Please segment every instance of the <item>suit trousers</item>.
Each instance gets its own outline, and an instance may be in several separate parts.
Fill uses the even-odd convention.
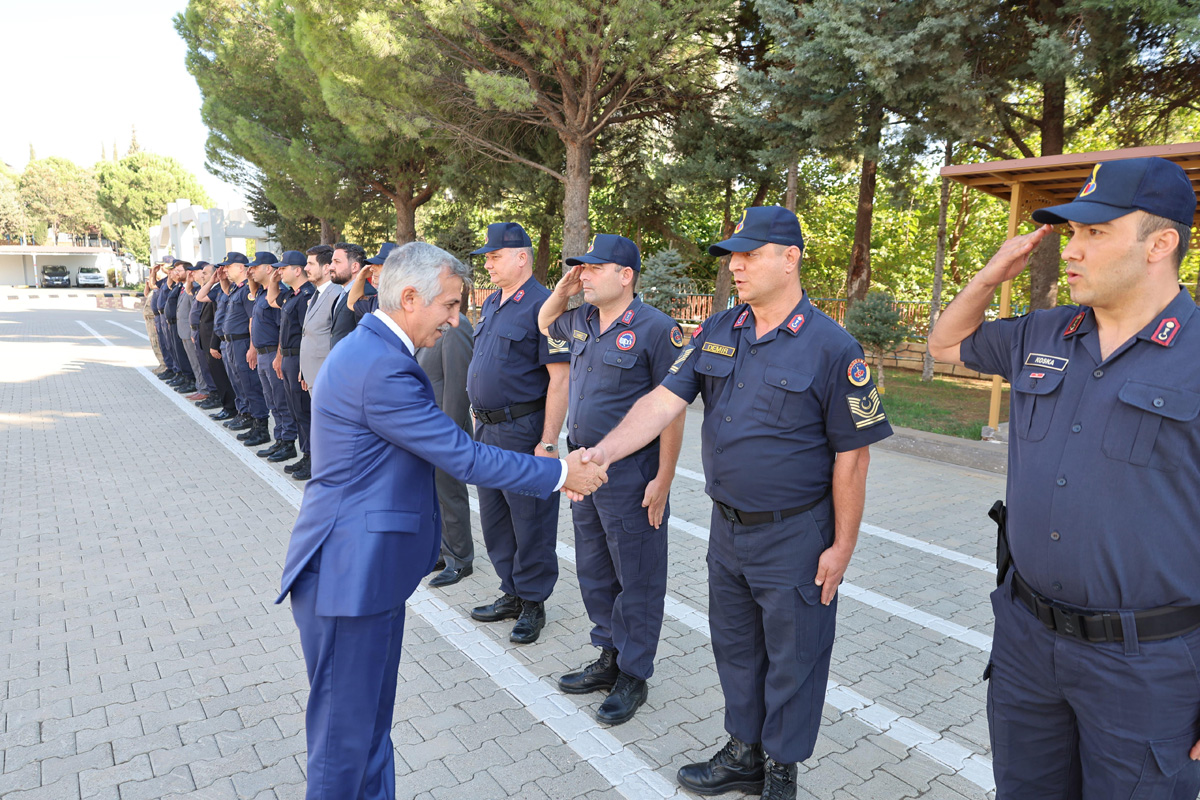
[[[273,438],[278,441],[294,441],[297,437],[296,426],[289,410],[284,383],[277,375],[273,366],[273,355],[259,355],[257,372],[263,394],[268,408],[275,421],[274,434]]]
[[[179,335],[177,345],[182,358],[188,363],[192,376],[196,379],[199,389],[203,381],[202,375],[197,357],[190,327],[182,328],[176,324],[174,329]]]
[[[231,362],[230,366],[233,370],[235,375],[235,388],[239,395],[245,397],[248,412],[254,419],[267,419],[268,411],[261,383],[255,371],[251,369],[246,359],[250,348],[250,339],[239,339],[228,342]]]
[[[249,410],[248,398],[240,385],[238,372],[233,363],[233,353],[232,342],[222,341],[220,349],[223,364],[235,396],[235,408],[239,414],[247,414]]]
[[[998,800],[1086,800],[1111,799],[1195,800],[1200,789],[1200,763],[1189,759],[1189,750],[1200,737],[1200,630],[1162,641],[1146,642],[1091,643],[1060,635],[1044,627],[1012,592],[1012,573],[991,595],[995,624],[993,646],[985,678],[989,678],[987,706]]]
[[[310,394],[301,387],[299,378],[300,360],[299,356],[284,356],[282,363],[282,370],[284,374],[283,384],[285,389],[285,397],[298,434],[298,445],[302,453],[306,455],[310,453],[310,433],[311,419]]]
[[[748,744],[761,742],[765,753],[781,763],[801,762],[812,755],[821,719],[835,630],[836,598],[828,607],[820,603],[821,588],[814,584],[820,554],[833,543],[834,524],[831,498],[827,498],[812,510],[783,520],[757,525],[744,525],[728,522],[714,503],[708,555],[710,628],[714,657],[725,700],[725,730]]]
[[[386,612],[362,617],[330,617],[315,614],[319,569],[319,552],[293,583],[291,590],[292,613],[299,632],[310,688],[305,715],[307,750],[307,800],[395,800],[395,768],[391,732],[405,615],[404,605]]]
[[[465,483],[437,469],[435,475],[435,484],[442,517],[442,535],[441,554],[449,568],[461,568],[472,564],[474,555],[468,491]]]
[[[477,487],[482,531],[489,557],[497,573],[502,591],[528,601],[543,602],[550,596],[558,576],[558,562],[556,550],[559,504],[559,493],[555,492],[545,500],[508,491]],[[533,454],[541,438],[544,422],[544,410],[514,420],[495,424],[476,423],[475,437],[478,441],[512,451]]]
[[[670,514],[669,501],[664,509],[663,522],[657,530],[649,523],[648,509],[642,507],[646,486],[658,473],[659,448],[651,448],[610,465],[607,484],[581,501],[572,503],[578,580],[585,607],[592,623],[591,642],[594,646],[616,648],[620,670],[643,681],[651,677],[663,619],[667,577],[667,520]]]
[[[196,358],[196,375],[199,388],[209,395],[217,394],[219,390],[214,381],[209,365],[209,355],[206,347],[202,343],[200,331],[192,331],[190,343]]]
[[[216,391],[216,396],[222,403],[223,409],[229,411],[236,411],[236,395],[231,381],[225,366],[225,360],[214,358],[206,349],[205,354],[211,379]]]

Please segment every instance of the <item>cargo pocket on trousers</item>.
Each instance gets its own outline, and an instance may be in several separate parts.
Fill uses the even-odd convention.
[[[795,614],[797,657],[801,663],[808,663],[832,645],[834,612],[834,606],[826,606],[821,603],[822,588],[810,581],[796,586]]]
[[[1181,736],[1149,742],[1140,778],[1131,796],[1131,800],[1147,800],[1172,796],[1170,792],[1175,786],[1180,774],[1185,768],[1193,770],[1200,769],[1200,762],[1193,762],[1188,754],[1200,735],[1196,734],[1186,734]]]

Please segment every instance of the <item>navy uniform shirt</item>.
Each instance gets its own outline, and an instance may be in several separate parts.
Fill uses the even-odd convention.
[[[285,349],[299,349],[301,345],[304,318],[306,313],[308,304],[317,291],[311,282],[307,281],[296,291],[281,285],[279,291],[278,300],[281,306],[280,323],[280,346]]]
[[[705,409],[702,437],[706,493],[715,500],[743,511],[780,511],[813,503],[830,491],[835,454],[860,448],[884,439],[892,433],[859,345],[839,324],[812,306],[806,293],[782,324],[756,340],[753,310],[744,304],[714,315],[693,333],[692,343],[681,352],[662,385],[689,402],[702,393]]]
[[[163,290],[167,280],[164,278],[159,280],[156,284],[157,289],[154,294],[151,301],[153,311],[157,314],[161,314],[163,310],[167,297],[168,292]]]
[[[280,309],[271,306],[267,299],[267,291],[265,286],[260,286],[255,299],[251,301],[252,317],[252,344],[257,348],[277,348],[280,338]],[[283,286],[279,298],[283,298]]]
[[[169,323],[174,324],[177,322],[177,313],[179,298],[182,291],[182,283],[176,284],[166,292],[166,296],[163,308],[163,312],[166,316]]]
[[[193,302],[189,312],[189,325],[198,327],[201,321],[201,316],[204,304],[198,302],[195,298],[199,291],[201,285],[193,281],[192,286],[192,294]]]
[[[1093,311],[1085,307],[1067,306],[987,323],[961,344],[961,359],[971,368],[1004,376],[1011,384],[1007,531],[1014,562],[1023,578],[1041,594],[1067,604],[1092,609],[1134,609],[1173,605],[1200,605],[1200,425],[1200,317],[1189,293],[1184,290],[1145,328],[1103,360]]]
[[[216,283],[209,291],[209,297],[215,306],[214,317],[214,332],[219,336],[224,336],[224,324],[228,309],[228,296],[221,287],[220,283]]]
[[[607,331],[600,331],[600,311],[588,302],[559,316],[548,329],[552,339],[569,341],[571,354],[568,435],[573,444],[590,447],[595,445],[618,424],[635,402],[658,385],[667,374],[684,344],[683,334],[672,318],[636,297]]]
[[[567,362],[570,357],[568,342],[564,340],[548,341],[539,331],[537,320],[541,307],[551,292],[532,277],[502,305],[500,289],[486,299],[481,310],[481,316],[474,330],[474,349],[468,372],[467,389],[472,406],[476,409],[493,410],[546,397],[549,379],[545,364]]]
[[[249,332],[249,322],[254,304],[249,298],[249,288],[248,281],[244,281],[242,284],[234,286],[228,297],[224,326],[225,334],[230,335],[245,334]]]

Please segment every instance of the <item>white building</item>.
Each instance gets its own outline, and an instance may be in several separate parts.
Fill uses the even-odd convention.
[[[109,268],[114,268],[121,272],[125,266],[108,247],[84,247],[68,245],[0,245],[0,286],[29,287],[41,286],[44,268],[52,266],[61,266],[68,270],[71,287],[77,286],[79,267],[98,267],[103,275],[107,276]]]
[[[192,262],[202,260],[217,264],[229,250],[242,252],[251,257],[255,251],[268,250],[279,254],[279,244],[270,239],[268,232],[254,223],[246,209],[205,209],[194,205],[186,198],[168,204],[167,212],[161,219],[160,224],[149,229],[151,257],[153,263],[157,263],[166,255]]]

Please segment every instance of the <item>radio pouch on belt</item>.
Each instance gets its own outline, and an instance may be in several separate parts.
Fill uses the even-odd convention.
[[[997,586],[1002,585],[1007,573],[1012,565],[1012,560],[1007,539],[1006,524],[1006,506],[1002,500],[997,500],[987,514],[997,524],[997,552],[996,556],[997,570]]]

